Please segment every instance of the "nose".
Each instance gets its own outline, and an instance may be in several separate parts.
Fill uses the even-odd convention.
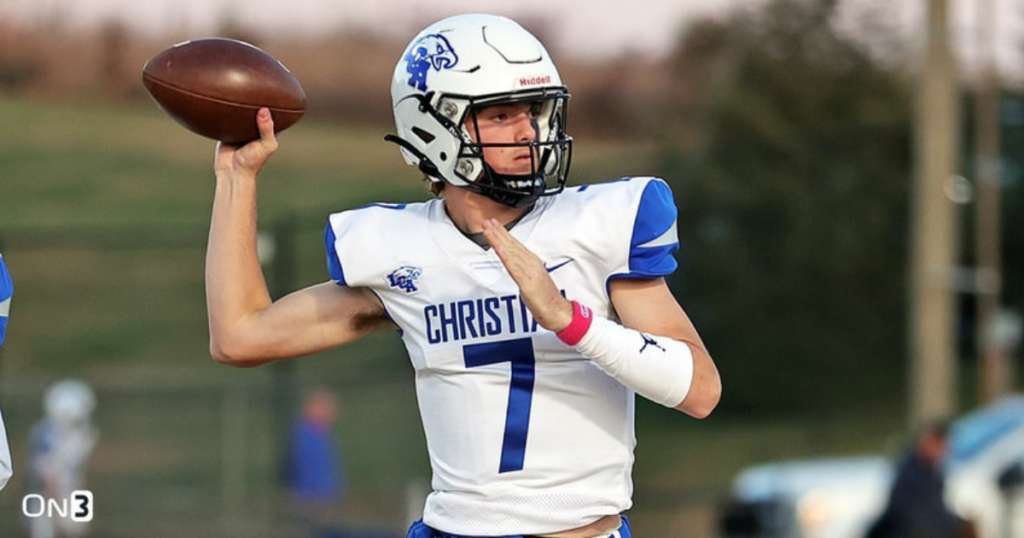
[[[536,120],[528,114],[522,114],[517,117],[515,136],[517,142],[522,143],[533,142],[539,138],[539,129]]]

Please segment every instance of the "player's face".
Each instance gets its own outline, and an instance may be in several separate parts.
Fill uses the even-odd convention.
[[[474,141],[483,144],[525,144],[536,141],[539,135],[537,122],[541,108],[540,103],[512,103],[491,106],[479,109],[466,120],[466,127]],[[537,154],[535,150],[523,145],[506,147],[493,147],[485,146],[483,150],[484,160],[499,174],[519,175],[534,173],[533,167],[537,161]]]

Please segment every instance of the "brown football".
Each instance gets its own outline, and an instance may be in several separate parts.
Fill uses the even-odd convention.
[[[255,113],[263,106],[271,109],[275,131],[279,132],[295,124],[304,114],[306,107],[306,95],[300,83],[283,64],[259,48],[241,41],[224,38],[203,38],[178,44],[164,50],[149,60],[143,68],[142,80],[150,95],[165,112],[182,125],[200,135],[236,145],[259,138]]]

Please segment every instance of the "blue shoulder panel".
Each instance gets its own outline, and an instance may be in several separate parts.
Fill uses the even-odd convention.
[[[9,306],[9,301],[13,294],[13,283],[1,255],[0,258],[0,345],[4,340],[8,318]]]
[[[336,236],[329,221],[325,231],[325,244],[327,268],[331,279],[340,285],[346,285],[346,283],[343,270],[335,248]]]
[[[622,276],[629,278],[638,278],[659,277],[671,274],[678,267],[674,255],[679,247],[676,229],[677,209],[675,205],[671,190],[665,182],[660,180],[652,180],[645,186],[638,209],[631,239],[629,259],[630,273]]]

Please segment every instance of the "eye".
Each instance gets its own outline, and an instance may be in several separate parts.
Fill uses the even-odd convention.
[[[530,102],[529,115],[531,119],[538,119],[541,115],[543,106],[541,102],[535,102],[531,103]]]

